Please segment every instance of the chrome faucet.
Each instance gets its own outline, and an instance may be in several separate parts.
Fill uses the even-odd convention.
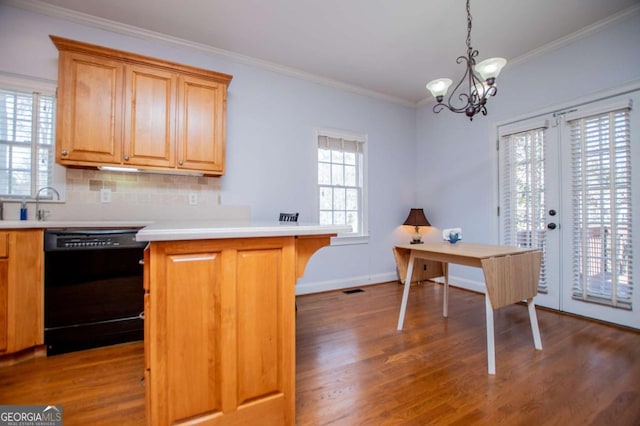
[[[36,200],[36,216],[38,221],[44,221],[46,216],[47,211],[43,210],[45,209],[40,209],[39,203],[40,201],[40,195],[43,190],[49,190],[55,193],[57,197],[58,200],[60,200],[60,196],[58,192],[55,188],[51,187],[42,187],[37,191]]]

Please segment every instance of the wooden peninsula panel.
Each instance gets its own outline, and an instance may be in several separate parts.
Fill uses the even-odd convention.
[[[309,257],[320,248],[329,244],[331,235],[315,235],[302,238],[291,236],[213,239],[185,241],[151,241],[146,269],[148,274],[145,310],[145,342],[147,421],[148,425],[191,424],[226,425],[230,424],[293,425],[295,421],[295,282]]]

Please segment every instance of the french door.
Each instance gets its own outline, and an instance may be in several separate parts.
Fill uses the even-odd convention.
[[[622,95],[498,127],[499,145],[500,242],[504,244],[539,248],[543,253],[538,295],[534,301],[539,305],[640,329],[640,292],[637,288],[640,270],[640,114],[637,107],[640,97],[639,91]]]

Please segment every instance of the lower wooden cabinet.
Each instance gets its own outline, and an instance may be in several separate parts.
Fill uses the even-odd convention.
[[[43,330],[44,318],[43,291],[43,230],[20,230],[18,231],[0,231],[0,358],[4,359],[9,355],[43,344],[44,335]]]
[[[146,263],[145,342],[147,425],[189,424],[228,424],[293,425],[295,421],[295,283],[309,257],[319,248],[330,243],[329,236],[297,238],[287,237],[227,239],[180,242],[151,242]]]
[[[8,289],[8,261],[5,257],[0,260],[0,353],[3,353],[7,351],[8,341],[8,298],[9,294]]]

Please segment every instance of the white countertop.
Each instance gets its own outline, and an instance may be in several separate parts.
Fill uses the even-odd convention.
[[[152,223],[151,221],[65,221],[41,221],[29,220],[25,221],[15,220],[2,220],[0,223],[0,229],[37,229],[60,228],[137,228],[146,226]]]
[[[264,223],[248,222],[198,221],[182,222],[161,222],[150,224],[138,232],[136,237],[137,241],[167,241],[236,238],[291,236],[335,234],[349,232],[352,227],[341,225],[327,225],[281,222],[268,222]]]

